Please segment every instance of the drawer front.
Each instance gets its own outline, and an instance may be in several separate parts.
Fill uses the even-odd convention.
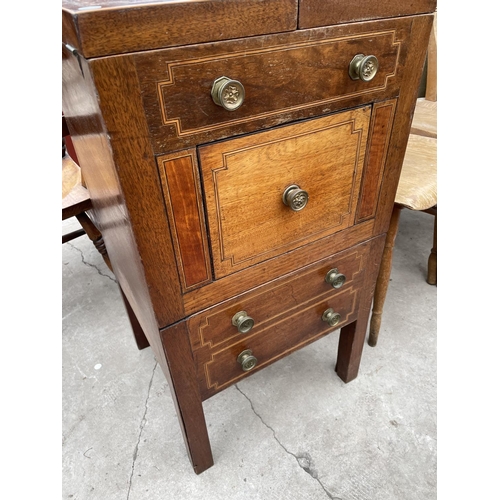
[[[257,368],[262,367],[345,324],[355,320],[357,301],[363,281],[369,243],[364,243],[354,248],[323,260],[294,273],[193,316],[188,321],[191,344],[203,397],[207,398],[246,375],[237,361],[238,354],[246,349],[251,349],[258,360]],[[243,312],[254,321],[253,327],[245,333],[240,333],[232,318]],[[340,322],[332,327],[322,319],[322,314],[330,308],[340,315]],[[336,285],[343,283],[339,288],[334,288],[325,278],[329,272],[337,278]]]
[[[219,278],[345,229],[354,224],[362,174],[370,116],[370,106],[299,123],[249,136],[200,147],[199,155],[206,201],[215,276]],[[307,203],[298,212],[292,209],[293,203],[284,196],[290,186],[296,186],[296,209],[307,199]]]
[[[144,101],[147,121],[155,141],[156,152],[161,153],[252,131],[301,118],[324,114],[335,110],[396,96],[401,79],[399,69],[406,39],[409,35],[411,23],[407,19],[378,23],[374,22],[327,29],[278,35],[178,49],[169,49],[134,56]],[[244,88],[244,103],[233,111],[215,104],[211,93],[214,82],[222,76],[240,82]],[[378,71],[370,81],[354,80],[349,74],[350,63],[357,54],[374,55],[378,58]]]

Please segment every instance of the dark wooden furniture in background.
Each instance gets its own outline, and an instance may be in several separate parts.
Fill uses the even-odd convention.
[[[89,193],[84,184],[81,173],[81,169],[76,161],[77,156],[72,145],[72,140],[64,115],[62,121],[62,221],[75,217],[82,227],[62,235],[62,245],[85,235],[91,240],[110,270],[113,271],[112,267],[102,235],[94,223],[92,215],[93,211],[92,201]],[[138,348],[142,349],[148,347],[149,343],[142,333],[142,330],[133,310],[123,292],[120,288],[125,307],[133,330]]]
[[[399,1],[299,0],[216,0],[143,3],[135,0],[105,0],[95,9],[92,1],[63,1],[63,108],[91,198],[96,226],[102,232],[115,274],[137,322],[136,337],[149,343],[168,381],[192,465],[197,474],[214,465],[201,401],[299,348],[340,328],[336,373],[347,383],[358,375],[373,293],[404,155],[435,6],[434,0]]]
[[[77,156],[71,146],[71,138],[64,115],[62,121],[62,221],[75,217],[78,221],[81,228],[62,235],[62,241],[63,244],[83,235],[87,235],[91,240],[96,248],[101,254],[107,265],[111,270],[111,264],[109,260],[102,235],[89,216],[88,212],[92,210],[92,203],[89,192],[84,185],[81,174],[81,169],[69,152],[68,149],[72,150],[73,156]]]

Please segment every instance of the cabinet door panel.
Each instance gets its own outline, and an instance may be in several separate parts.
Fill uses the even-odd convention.
[[[215,273],[216,277],[221,277],[347,228],[354,224],[364,160],[371,108],[364,107],[313,120],[307,121],[236,139],[199,147],[199,154],[204,186]],[[293,184],[308,193],[308,203],[301,211],[294,211],[283,202],[283,194]]]

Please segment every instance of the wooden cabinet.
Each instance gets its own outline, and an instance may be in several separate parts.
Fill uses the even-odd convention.
[[[345,0],[273,0],[265,3],[255,0],[162,1],[106,0],[95,9],[90,1],[63,1],[63,108],[93,203],[93,218],[103,234],[116,277],[129,304],[139,346],[150,345],[169,382],[190,459],[197,474],[213,464],[201,401],[340,327],[336,372],[347,383],[358,375],[373,292],[411,122],[436,2],[421,0],[402,6],[396,0],[352,2]]]

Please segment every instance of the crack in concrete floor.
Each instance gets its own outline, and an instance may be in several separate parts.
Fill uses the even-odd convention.
[[[235,388],[247,399],[250,404],[251,408],[254,413],[261,421],[272,433],[275,440],[286,453],[294,457],[301,468],[314,479],[316,480],[331,500],[342,500],[341,498],[333,496],[327,489],[319,478],[317,470],[314,467],[314,463],[310,454],[306,452],[303,453],[295,454],[286,448],[277,437],[274,429],[264,421],[262,417],[255,409],[253,403],[249,397],[235,384]]]
[[[150,398],[151,390],[156,369],[158,365],[158,362],[155,362],[149,384],[148,391],[145,403],[145,408],[143,416],[140,424],[138,440],[137,440],[133,454],[133,458],[130,477],[129,480],[129,486],[127,494],[127,500],[128,500],[130,495],[134,473],[135,467],[135,463],[137,458],[139,446],[143,431],[147,421],[146,417],[148,409],[148,403]]]
[[[106,277],[115,283],[117,283],[117,281],[115,278],[104,273],[95,265],[85,260],[85,256],[82,250],[68,242],[67,245],[73,249],[79,252],[81,256],[81,260],[83,264],[96,270],[100,276]]]

